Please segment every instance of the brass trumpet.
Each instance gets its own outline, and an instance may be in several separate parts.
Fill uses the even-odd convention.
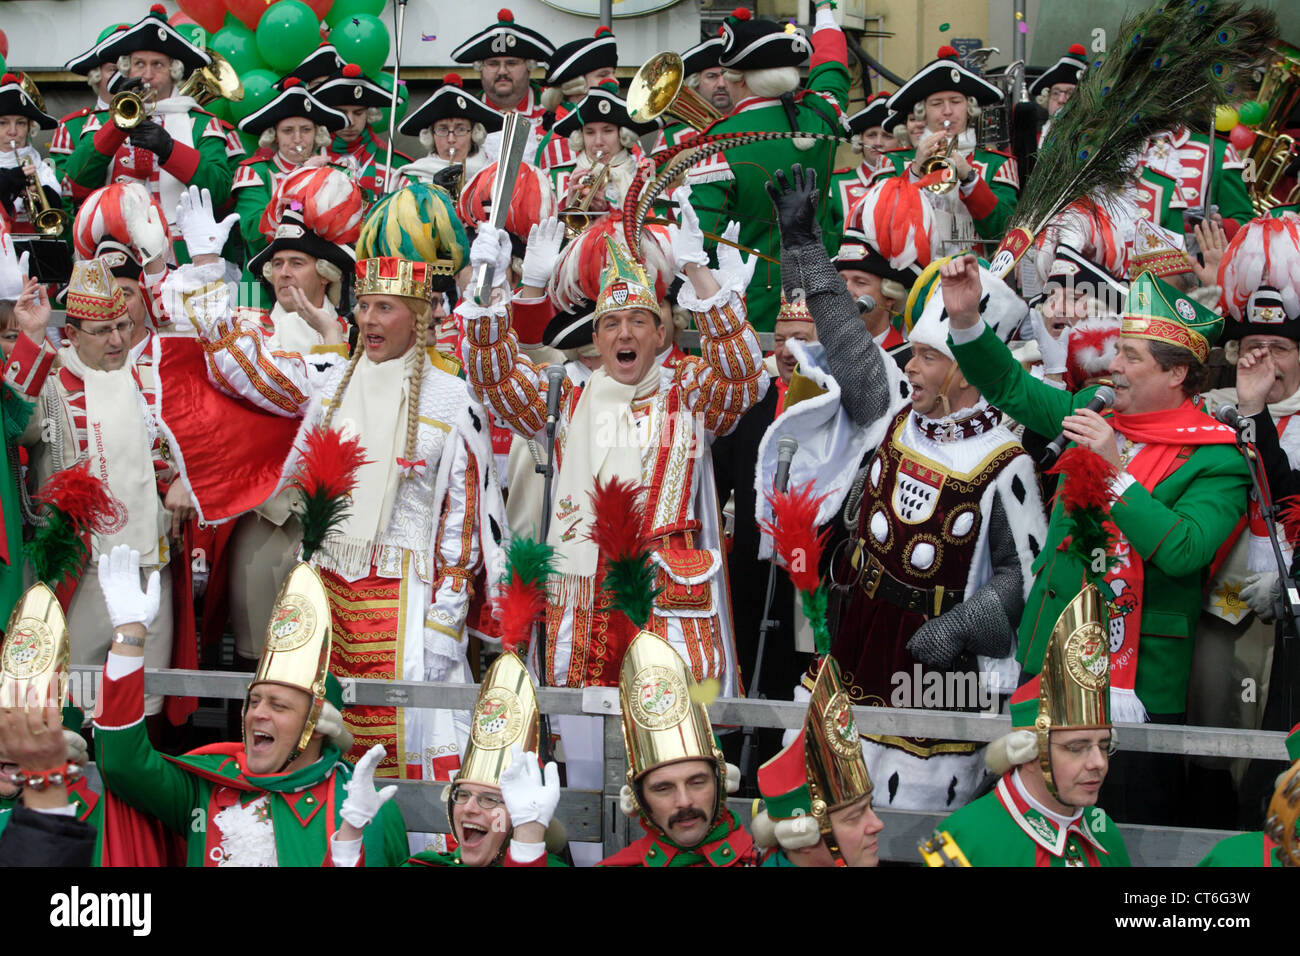
[[[940,169],[947,169],[945,178],[924,187],[931,192],[940,195],[950,192],[956,187],[957,183],[955,166],[950,159],[957,142],[957,135],[948,137],[946,148],[939,154],[932,155],[922,164],[921,171],[922,178]],[[945,130],[952,124],[948,121],[944,121]]]
[[[596,152],[596,161],[588,172],[587,181],[587,191],[580,202],[562,211],[560,217],[565,224],[566,236],[571,239],[576,237],[588,225],[592,217],[589,211],[593,198],[599,194],[603,196],[603,191],[609,177],[609,164],[603,161],[604,152]]]
[[[28,218],[35,232],[45,236],[57,237],[65,231],[70,218],[65,211],[51,206],[40,182],[34,166],[18,158],[16,142],[10,141],[10,147],[24,172],[26,179],[24,190],[24,199]]]
[[[116,94],[110,102],[109,110],[112,121],[120,130],[133,130],[149,117],[156,105],[158,98],[156,90],[146,87],[143,92],[126,91]]]

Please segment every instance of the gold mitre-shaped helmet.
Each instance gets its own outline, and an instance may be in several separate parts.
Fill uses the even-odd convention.
[[[1054,730],[1086,730],[1110,728],[1109,644],[1104,601],[1096,585],[1087,584],[1067,605],[1056,621],[1046,651],[1041,672],[1017,690],[1011,699],[1010,710],[1013,726],[1033,730],[1037,737],[1039,762],[1049,789],[1056,794],[1051,771],[1050,733]]]
[[[26,590],[11,613],[0,653],[0,707],[61,706],[67,702],[70,647],[68,630],[65,616],[53,591],[43,583],[36,583]]]
[[[299,563],[289,574],[279,592],[267,626],[264,648],[250,687],[260,683],[274,683],[303,690],[311,696],[312,703],[297,746],[300,752],[308,745],[326,699],[332,633],[330,605],[325,587],[316,570],[305,563]]]
[[[685,760],[712,761],[717,768],[719,783],[719,801],[725,796],[726,763],[716,743],[705,706],[695,701],[691,693],[697,685],[681,657],[667,642],[644,629],[633,639],[624,656],[620,673],[619,688],[623,734],[628,757],[627,782],[635,795],[640,778],[657,767]]]
[[[512,745],[519,744],[523,753],[537,754],[540,735],[540,719],[533,682],[519,656],[513,653],[505,653],[496,659],[483,679],[471,720],[468,745],[456,781],[499,786],[501,773],[511,764]]]
[[[802,733],[758,769],[758,783],[774,839],[789,850],[812,845],[824,837],[833,854],[840,852],[831,838],[830,812],[871,794],[873,788],[862,751],[860,734],[852,714],[851,703],[835,659],[825,656],[814,683]],[[768,824],[755,819],[754,831],[756,842]]]
[[[804,728],[806,769],[811,799],[811,811],[825,832],[829,831],[829,812],[871,793],[873,788],[862,751],[861,737],[852,713],[852,705],[837,662],[831,656],[825,656],[812,690]]]
[[[598,322],[602,316],[609,312],[638,308],[658,315],[659,303],[654,284],[650,280],[643,265],[624,246],[606,236],[606,266],[601,276],[599,293],[593,315],[593,322]]]

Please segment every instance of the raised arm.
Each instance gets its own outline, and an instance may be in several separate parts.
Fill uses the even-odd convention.
[[[803,297],[816,326],[818,339],[825,347],[829,369],[840,385],[843,406],[855,424],[865,428],[889,412],[890,397],[883,355],[862,321],[859,310],[823,245],[816,217],[819,193],[814,169],[804,170],[796,163],[788,179],[784,171],[776,170],[776,185],[768,185],[781,229],[782,286],[788,301]]]

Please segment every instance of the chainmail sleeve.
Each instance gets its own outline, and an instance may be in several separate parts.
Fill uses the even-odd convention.
[[[907,646],[916,659],[931,667],[949,669],[962,651],[991,658],[1004,658],[1011,652],[1016,629],[1024,608],[1023,570],[1007,515],[1000,497],[995,495],[989,520],[988,540],[994,572],[991,578],[949,611],[922,624]]]
[[[830,370],[841,387],[843,405],[853,422],[860,427],[867,427],[889,411],[890,399],[883,354],[875,344],[861,319],[859,310],[821,243],[815,241],[794,246],[783,244],[781,250],[782,285],[787,299],[794,300],[801,294],[815,322],[819,340],[824,345]]]

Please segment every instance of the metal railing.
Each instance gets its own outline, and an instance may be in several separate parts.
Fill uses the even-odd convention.
[[[618,794],[627,773],[617,689],[603,686],[581,689],[537,688],[538,707],[547,714],[592,716],[604,719],[604,768],[602,790],[564,789],[557,814],[572,841],[601,842],[607,856],[641,836],[640,828],[620,813]],[[1283,732],[1146,724],[1117,724],[1117,735],[1123,750],[1205,756],[1288,760]],[[1012,728],[1007,716],[898,708],[854,707],[854,718],[863,733],[989,742]],[[471,710],[477,701],[478,685],[341,678],[345,704]],[[1120,828],[1134,866],[1194,865],[1217,841],[1238,832],[1120,824]],[[252,674],[236,672],[147,669],[146,686],[151,693],[222,699],[243,699]],[[745,726],[787,729],[803,726],[807,706],[799,702],[719,698],[708,707],[714,727]],[[947,814],[875,808],[886,826],[879,839],[882,860],[920,862],[916,847]],[[444,795],[445,782],[396,781],[398,802],[410,831],[448,832]],[[755,801],[731,798],[727,805],[748,825]],[[92,677],[102,669],[83,665],[72,668],[79,678]]]

